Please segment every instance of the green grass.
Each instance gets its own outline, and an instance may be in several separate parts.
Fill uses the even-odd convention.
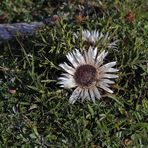
[[[0,15],[8,14],[5,18],[1,19],[1,23],[25,21],[29,22],[33,20],[41,20],[51,14],[57,14],[62,18],[58,25],[44,27],[39,30],[31,37],[24,40],[19,38],[8,42],[4,42],[0,44],[0,132],[0,147],[20,147],[24,148],[35,147],[72,147],[77,148],[81,147],[114,148],[124,147],[133,148],[144,148],[148,147],[148,101],[147,97],[148,85],[148,69],[147,65],[148,53],[148,42],[147,38],[148,32],[147,11],[146,2],[141,0],[121,1],[116,0],[112,1],[103,1],[100,3],[94,1],[86,5],[83,1],[79,2],[71,2],[63,4],[58,2],[56,6],[53,1],[47,3],[45,0],[38,2],[32,2],[28,0],[14,0],[13,4],[8,2],[8,0],[3,0],[0,10]],[[57,66],[67,60],[65,54],[71,51],[76,47],[81,48],[83,43],[74,39],[73,33],[83,29],[82,28],[90,29],[91,30],[96,28],[103,32],[109,32],[113,40],[119,39],[118,50],[110,50],[98,43],[98,47],[100,51],[104,49],[108,50],[109,54],[107,58],[108,61],[117,61],[117,67],[119,70],[119,77],[116,81],[116,85],[112,85],[115,93],[113,95],[107,94],[100,100],[96,101],[96,105],[88,101],[83,102],[79,101],[73,105],[69,104],[68,99],[73,90],[64,90],[57,85],[57,79],[63,71]],[[87,17],[85,21],[81,23],[75,22],[75,16],[80,8],[84,4],[84,12]],[[126,21],[125,17],[131,10],[135,15],[135,19],[131,22]],[[35,11],[38,15],[34,16],[31,11]],[[11,93],[12,88],[17,93]],[[57,5],[61,7],[58,9]]]

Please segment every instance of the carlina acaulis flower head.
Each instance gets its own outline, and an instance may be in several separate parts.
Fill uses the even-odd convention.
[[[91,100],[95,103],[95,99],[100,99],[101,97],[102,90],[104,90],[110,93],[114,92],[110,89],[110,85],[115,83],[112,79],[119,77],[118,76],[118,75],[111,73],[114,73],[118,71],[118,69],[112,67],[116,65],[116,62],[110,62],[102,66],[104,58],[107,56],[108,52],[103,51],[99,54],[97,48],[90,47],[88,50],[84,50],[84,53],[82,53],[77,49],[74,50],[66,55],[70,63],[69,64],[65,63],[58,65],[67,73],[63,73],[61,77],[57,78],[59,79],[58,84],[65,88],[75,88],[75,89],[69,99],[69,102],[73,104],[74,102],[75,104],[76,100],[82,99],[82,101],[86,100],[84,99]]]
[[[82,37],[82,41],[84,41],[87,48],[87,49],[91,46],[97,46],[95,45],[99,42],[100,44],[104,44],[105,45],[110,49],[117,49],[117,44],[115,44],[119,41],[117,40],[116,40],[112,42],[110,42],[110,38],[109,33],[104,33],[100,32],[97,30],[90,31],[88,30],[82,30],[82,33],[81,34],[78,32],[74,34],[74,35],[77,40],[80,36]]]

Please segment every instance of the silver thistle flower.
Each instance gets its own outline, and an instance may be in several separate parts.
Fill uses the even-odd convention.
[[[116,66],[116,62],[111,62],[104,65],[102,65],[104,59],[107,55],[109,53],[104,51],[99,54],[98,55],[98,50],[99,49],[90,47],[88,51],[84,51],[84,55],[77,49],[76,49],[72,52],[67,54],[67,56],[66,56],[70,62],[70,66],[66,63],[58,65],[66,71],[67,72],[62,74],[62,77],[59,78],[59,80],[58,84],[65,88],[76,88],[72,94],[69,100],[69,102],[73,104],[77,100],[81,98],[83,102],[85,99],[90,100],[92,100],[95,104],[95,99],[100,99],[101,95],[100,90],[102,89],[110,93],[114,92],[109,88],[111,83],[112,85],[114,82],[113,80],[109,80],[119,77],[115,74],[110,74],[119,71],[116,69],[111,67]]]
[[[108,48],[113,49],[117,49],[117,44],[115,44],[119,41],[117,40],[116,40],[112,42],[110,42],[110,38],[109,33],[103,34],[103,33],[96,30],[92,31],[86,30],[82,30],[82,35],[81,33],[82,39],[82,40],[89,44],[90,45],[96,45],[97,42],[99,42],[99,43],[107,46]],[[74,35],[76,39],[80,37],[80,33],[76,32],[78,33],[75,33]]]

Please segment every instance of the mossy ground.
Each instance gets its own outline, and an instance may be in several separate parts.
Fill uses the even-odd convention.
[[[126,0],[92,1],[84,2],[86,1],[49,1],[43,0],[39,2],[32,2],[29,0],[14,0],[13,2],[6,0],[2,0],[0,7],[0,23],[19,22],[24,21],[29,22],[35,20],[39,21],[48,16],[56,14],[60,16],[61,19],[59,23],[53,26],[52,25],[41,28],[31,37],[23,39],[19,38],[6,42],[0,43],[0,147],[20,147],[24,148],[33,147],[71,147],[78,148],[82,147],[103,148],[120,148],[118,147],[144,148],[148,147],[148,102],[147,98],[148,84],[148,42],[147,37],[148,33],[147,8],[148,4],[143,0]],[[73,33],[83,29],[88,29],[90,30],[97,29],[103,32],[108,32],[113,40],[119,39],[117,50],[108,49],[99,43],[97,45],[99,50],[108,50],[109,54],[107,58],[107,62],[112,61],[117,61],[117,67],[119,70],[119,77],[113,86],[114,94],[105,94],[103,98],[94,104],[88,101],[83,102],[79,101],[73,105],[69,104],[68,99],[73,90],[65,90],[59,87],[56,82],[62,71],[58,66],[58,64],[67,61],[65,54],[77,47],[82,49],[82,42],[74,39]]]

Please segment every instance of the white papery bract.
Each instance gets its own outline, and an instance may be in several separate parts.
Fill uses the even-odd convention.
[[[116,65],[116,61],[107,63],[108,64],[102,65],[103,61],[106,56],[107,56],[108,52],[102,51],[99,55],[98,53],[98,49],[96,48],[91,47],[87,50],[89,51],[84,51],[84,53],[82,53],[77,49],[66,55],[70,63],[69,64],[65,63],[58,65],[67,73],[63,73],[61,77],[58,78],[58,82],[61,86],[62,87],[70,89],[71,88],[75,88],[69,100],[69,102],[73,104],[76,100],[81,99],[82,99],[82,101],[86,100],[91,100],[95,103],[95,99],[100,99],[101,97],[102,90],[103,90],[109,93],[113,93],[114,92],[110,89],[110,85],[115,83],[112,79],[119,77],[118,76],[118,75],[111,73],[114,73],[118,71],[116,68],[112,68]]]

